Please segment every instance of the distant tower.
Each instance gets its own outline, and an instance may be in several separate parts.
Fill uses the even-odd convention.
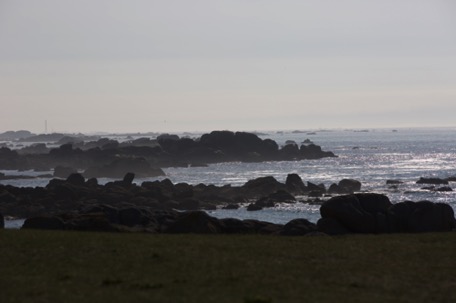
[[[45,134],[47,134],[47,120],[45,120]]]

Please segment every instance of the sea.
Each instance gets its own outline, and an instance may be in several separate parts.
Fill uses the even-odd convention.
[[[263,139],[269,138],[274,140],[281,146],[294,141],[299,145],[303,142],[312,142],[322,147],[323,151],[333,151],[338,157],[313,160],[287,161],[254,163],[244,163],[236,162],[213,164],[206,167],[180,167],[164,169],[167,177],[174,183],[205,184],[241,186],[249,180],[265,176],[272,176],[283,183],[289,173],[297,173],[303,180],[318,184],[323,183],[327,187],[345,178],[356,179],[362,183],[361,192],[373,192],[387,195],[392,203],[407,201],[427,201],[447,203],[456,210],[456,191],[434,191],[422,188],[426,185],[416,183],[420,177],[448,178],[456,176],[456,128],[399,128],[395,129],[329,129],[261,132],[257,134]],[[254,219],[283,224],[297,218],[305,218],[315,223],[320,217],[320,203],[308,203],[307,197],[297,197],[298,202],[293,204],[279,204],[275,207],[256,211],[247,211],[246,204],[236,210],[226,210],[220,209],[208,211],[210,215],[219,218],[229,217],[243,219]],[[16,186],[45,186],[49,181],[48,177],[34,179],[10,180],[0,180],[0,184],[8,184]],[[0,170],[7,175],[39,175],[52,172],[40,172],[28,171],[24,172]],[[6,220],[6,227],[18,229],[24,220],[14,220]],[[160,177],[135,179],[136,183],[164,179]],[[386,184],[386,180],[398,180],[404,182],[394,187]],[[200,134],[185,133],[185,136],[195,137]],[[99,183],[107,183],[111,179],[99,179]],[[456,189],[456,183],[450,182],[449,187]],[[125,140],[120,134],[114,139]]]

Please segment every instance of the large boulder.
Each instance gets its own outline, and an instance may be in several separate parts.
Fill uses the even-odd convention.
[[[381,233],[390,231],[390,225],[387,221],[386,215],[388,208],[392,205],[387,196],[372,193],[370,194],[359,194],[340,196],[334,197],[324,202],[321,207],[320,212],[323,219],[330,218],[337,221],[342,226],[351,232],[358,233]]]
[[[281,235],[294,236],[299,236],[307,234],[312,232],[316,232],[317,230],[316,224],[315,224],[311,222],[306,219],[300,218],[302,219],[296,219],[292,220],[286,224],[284,226],[281,232],[280,233]]]
[[[242,186],[242,190],[247,197],[262,197],[273,193],[285,188],[285,185],[277,181],[274,177],[270,176],[262,177],[256,179],[250,180]]]
[[[389,212],[393,222],[395,232],[428,232],[451,231],[456,227],[456,223],[452,207],[444,203],[435,203],[428,201],[413,202],[411,201],[404,201],[406,202],[397,203],[390,207]]]

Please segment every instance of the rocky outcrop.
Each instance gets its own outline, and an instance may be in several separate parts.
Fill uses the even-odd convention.
[[[41,135],[28,139],[36,142],[60,140],[61,147],[50,149],[43,143],[33,148],[25,148],[19,153],[4,147],[0,150],[0,169],[35,169],[50,170],[58,166],[71,167],[78,171],[86,171],[87,176],[100,177],[120,176],[115,172],[111,172],[115,167],[119,158],[123,160],[128,159],[141,158],[154,167],[163,168],[174,166],[199,166],[214,163],[237,161],[246,162],[279,161],[289,160],[318,159],[326,157],[335,157],[334,153],[322,151],[321,147],[313,144],[300,146],[290,144],[280,148],[276,142],[270,139],[261,139],[256,134],[244,132],[214,131],[197,138],[181,138],[175,135],[161,135],[155,140],[144,138],[121,143],[107,138],[101,138],[96,141],[84,142],[77,138],[69,137],[62,134]],[[57,172],[56,176],[66,178],[65,174],[61,174]],[[144,172],[134,171],[139,177]]]
[[[448,204],[440,203],[433,203],[428,201],[414,202],[409,201],[397,203],[393,205],[386,196],[378,194],[356,194],[334,197],[327,201],[321,206],[320,211],[322,217],[317,223],[318,229],[323,232],[330,234],[359,233],[382,233],[405,232],[424,232],[447,231],[453,230],[456,226],[453,209]]]

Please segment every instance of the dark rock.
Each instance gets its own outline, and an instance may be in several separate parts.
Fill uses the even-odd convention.
[[[445,184],[445,185],[449,184],[448,180],[444,179],[436,178],[424,178],[422,177],[415,183],[420,184],[434,184],[436,185],[441,184]]]
[[[232,234],[244,234],[251,233],[254,231],[251,229],[251,225],[241,220],[233,218],[224,218],[219,220],[221,224],[223,233]]]
[[[183,210],[198,210],[200,207],[200,201],[199,201],[195,199],[185,199],[185,200],[178,202],[176,209]]]
[[[297,174],[288,174],[285,182],[286,188],[290,193],[301,195],[307,192],[307,188],[304,183],[300,176]]]
[[[351,193],[347,188],[339,186],[338,184],[332,183],[328,189],[328,193],[331,194],[349,194]]]
[[[397,232],[428,232],[451,231],[456,227],[453,208],[447,204],[441,203],[434,203],[427,201],[416,202],[406,201],[405,202],[397,203],[390,207],[389,214],[391,216],[394,226],[394,230]]]
[[[222,226],[218,219],[210,216],[205,212],[201,211],[190,212],[182,213],[175,222],[168,227],[165,231],[167,233],[185,233],[208,234],[216,234],[222,232]]]
[[[125,174],[123,178],[123,183],[126,185],[130,185],[132,184],[135,177],[135,174],[130,172],[129,172]]]
[[[318,185],[308,181],[307,184],[307,188],[310,192],[313,191],[320,191],[323,195],[326,191],[324,184],[320,184]]]
[[[281,235],[294,236],[299,236],[307,234],[313,232],[317,231],[317,229],[316,224],[315,224],[311,222],[306,219],[295,219],[285,224],[281,232],[280,233]]]
[[[65,228],[68,230],[89,231],[93,231],[112,232],[119,231],[109,220],[103,213],[91,213],[87,214],[78,214],[67,219],[65,223]]]
[[[83,176],[81,174],[77,173],[71,173],[66,180],[67,183],[77,186],[84,186],[85,182],[85,180]]]
[[[234,210],[239,209],[239,205],[237,204],[229,204],[225,206],[224,205],[223,209],[228,210]]]
[[[81,214],[102,213],[103,213],[110,223],[115,224],[119,224],[119,210],[116,208],[109,205],[103,204],[97,204],[95,205],[85,209],[80,212]]]
[[[259,199],[253,204],[256,206],[262,209],[263,208],[268,208],[275,207],[275,202],[271,200],[270,200],[266,197],[264,197]],[[250,210],[256,210],[255,208],[247,209]]]
[[[397,185],[402,184],[405,182],[398,180],[387,180],[386,183],[388,185]]]
[[[309,192],[308,195],[310,197],[322,197],[324,193],[322,190],[313,190]]]
[[[0,212],[0,229],[3,229],[5,226],[5,222],[4,217]]]
[[[339,187],[346,189],[349,192],[359,192],[361,189],[361,182],[353,179],[343,179],[338,183]]]
[[[25,229],[36,229],[57,230],[63,230],[65,229],[65,225],[63,221],[59,218],[57,217],[32,217],[25,220],[23,225],[22,228]]]
[[[271,194],[264,198],[262,199],[266,199],[268,202],[277,203],[294,203],[296,202],[296,198],[285,190],[279,190],[276,192]]]
[[[140,208],[134,207],[130,207],[128,208],[120,209],[118,212],[119,220],[119,224],[124,225],[131,227],[136,226],[145,226],[151,224],[152,218],[151,220],[151,215],[147,210]]]
[[[262,210],[263,208],[263,207],[255,203],[252,203],[248,205],[247,210],[248,211],[255,211]]]
[[[318,231],[322,232],[329,235],[342,235],[351,233],[349,230],[339,223],[339,221],[333,218],[320,218],[317,222],[317,227]]]
[[[243,221],[251,233],[262,234],[280,234],[281,230],[283,229],[283,225],[279,224],[276,224],[268,222],[256,220],[254,220],[248,219],[250,220],[245,220]]]
[[[279,182],[272,176],[265,177],[261,177],[247,182],[242,186],[242,189],[248,197],[263,197],[264,195],[268,195],[278,191],[285,188],[285,185]]]
[[[325,201],[321,206],[320,211],[322,218],[330,218],[335,220],[346,229],[352,232],[361,233],[377,233],[388,232],[390,227],[386,221],[385,216],[388,209],[392,204],[386,196],[378,194],[356,194],[352,195],[338,196]]]
[[[452,188],[448,186],[443,186],[445,187],[440,187],[436,189],[436,191],[443,192],[450,192],[454,190]]]

